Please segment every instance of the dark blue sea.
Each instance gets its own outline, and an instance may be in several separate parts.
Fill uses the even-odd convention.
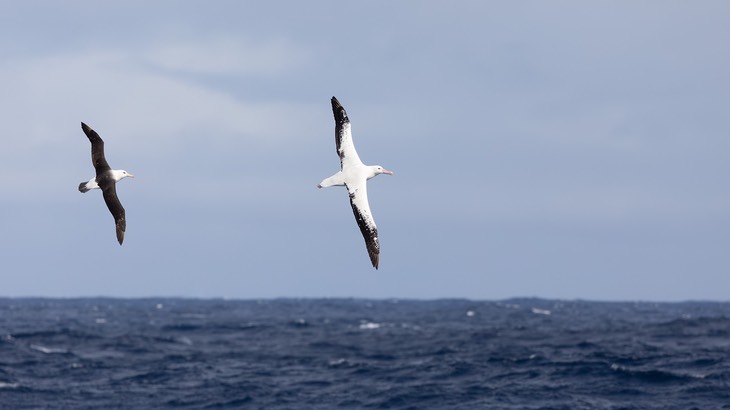
[[[497,301],[440,300],[278,299],[256,301],[176,299],[0,299],[0,409],[192,408],[197,409],[730,409],[730,303],[610,303],[524,299]]]

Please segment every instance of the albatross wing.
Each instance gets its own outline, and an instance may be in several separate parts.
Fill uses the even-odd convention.
[[[380,250],[377,227],[371,213],[368,201],[367,192],[367,185],[364,179],[361,183],[351,184],[346,184],[348,191],[351,205],[354,215],[365,241],[368,252],[372,264],[377,270],[379,263],[379,254]]]
[[[81,125],[82,129],[90,141],[91,145],[92,162],[94,166],[97,176],[111,169],[104,155],[104,142],[98,134],[86,124],[82,122]]]
[[[126,228],[125,210],[122,205],[117,196],[116,189],[116,182],[110,178],[104,178],[100,184],[105,202],[109,210],[115,219],[116,229],[116,234],[119,244],[122,245]]]
[[[341,166],[341,171],[347,167],[357,165],[363,165],[356,151],[352,138],[350,121],[345,110],[334,95],[331,100],[333,112],[336,124],[335,129],[335,138],[337,151],[340,158]]]

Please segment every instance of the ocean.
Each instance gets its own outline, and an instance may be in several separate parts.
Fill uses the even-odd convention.
[[[158,409],[162,408],[231,409],[730,409],[730,303],[630,303],[515,299],[500,301],[440,300],[290,299],[251,300],[145,299],[86,298],[82,299],[0,298],[0,409]]]

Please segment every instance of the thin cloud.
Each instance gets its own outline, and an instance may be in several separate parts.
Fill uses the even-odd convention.
[[[164,138],[179,134],[185,130],[205,127],[210,130],[210,139],[233,134],[268,141],[291,135],[286,126],[276,119],[284,115],[297,115],[292,103],[263,103],[252,101],[242,101],[221,91],[190,83],[143,68],[135,56],[122,52],[103,51],[23,60],[0,67],[0,76],[14,79],[0,99],[0,105],[8,116],[21,120],[15,129],[4,129],[11,132],[26,131],[25,141],[46,142],[55,138],[52,130],[57,130],[59,124],[82,119],[113,125],[116,132],[128,134],[134,130],[143,128],[146,134]],[[44,112],[44,118],[35,118],[38,112]]]
[[[216,37],[203,40],[189,42],[160,44],[142,53],[143,60],[158,68],[179,72],[198,74],[217,75],[258,76],[276,76],[295,70],[307,64],[312,57],[309,52],[282,39],[255,42],[249,39],[234,37]]]

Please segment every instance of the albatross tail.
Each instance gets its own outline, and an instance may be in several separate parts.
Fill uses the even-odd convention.
[[[84,193],[96,188],[99,188],[98,184],[96,183],[95,179],[92,179],[92,180],[80,183],[78,188],[80,192]]]

